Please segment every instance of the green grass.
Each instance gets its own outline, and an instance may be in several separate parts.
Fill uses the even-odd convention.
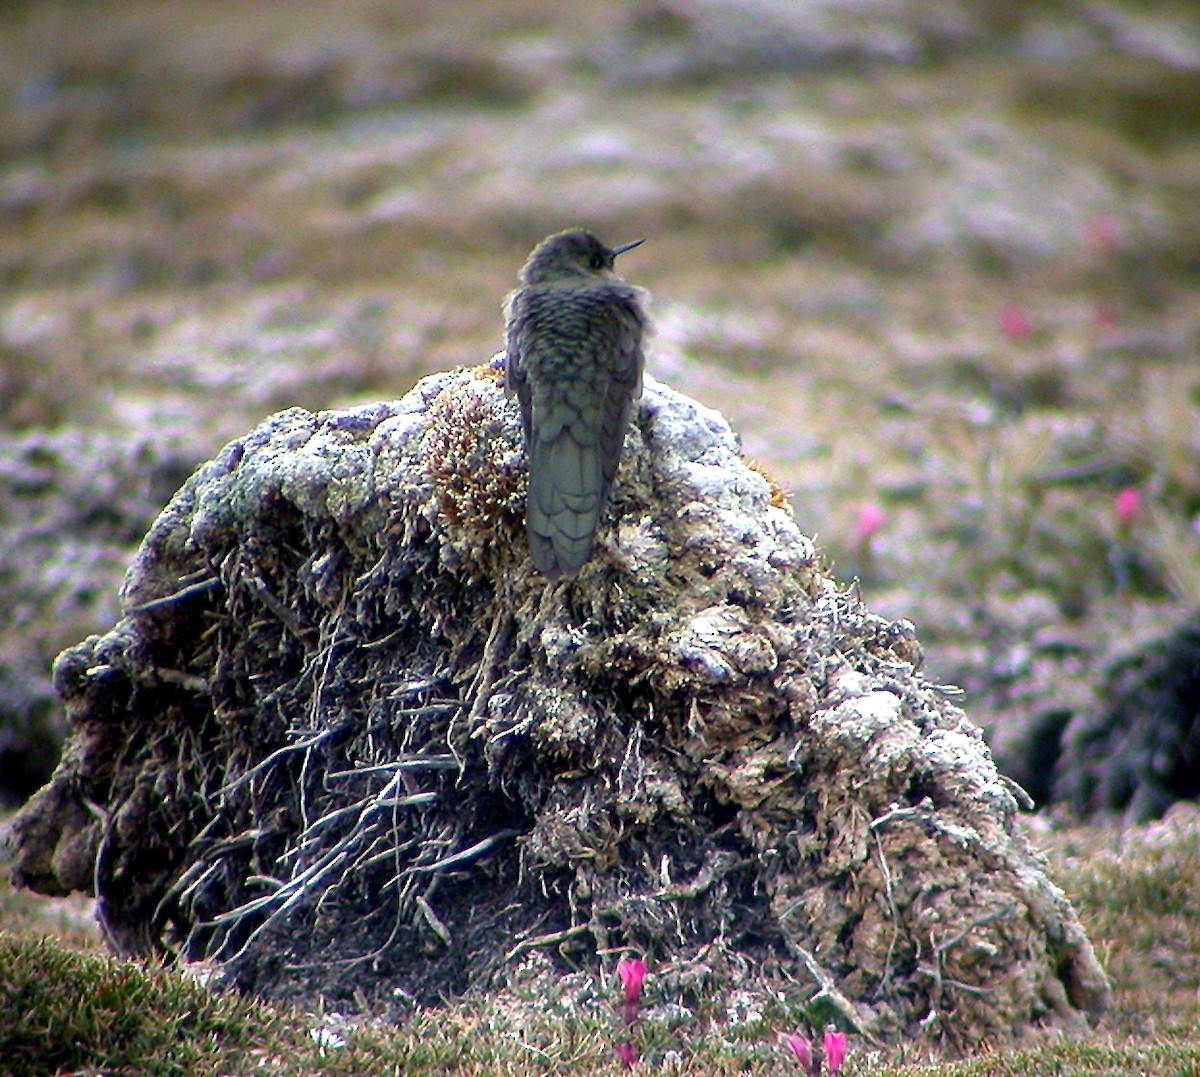
[[[484,1034],[479,1027],[487,1011],[424,1014],[403,1032],[369,1024],[357,1028],[341,1027],[338,1018],[305,1015],[230,994],[213,993],[189,975],[65,948],[57,942],[0,932],[0,1055],[5,1073],[17,1077],[56,1073],[196,1075],[211,1074],[337,1074],[430,1073],[544,1072],[544,1060],[551,1060],[566,1072],[590,1069],[602,1061],[608,1045],[595,1032],[581,1039],[578,1028],[562,1028],[561,1044],[537,1050],[497,1027]]]
[[[50,939],[37,939],[1,933],[0,942],[0,993],[5,1007],[0,1049],[6,1071],[16,1076],[98,1069],[106,1073],[197,1074],[224,1071],[249,1072],[249,1065],[282,1047],[298,1060],[284,1016],[236,998],[211,994],[197,982],[178,974],[68,949]]]

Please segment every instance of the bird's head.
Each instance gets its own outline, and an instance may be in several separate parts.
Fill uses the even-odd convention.
[[[612,249],[608,248],[593,234],[580,228],[550,235],[535,247],[521,271],[521,282],[527,286],[577,278],[592,278],[612,272],[617,255],[640,245],[644,241],[640,240]]]

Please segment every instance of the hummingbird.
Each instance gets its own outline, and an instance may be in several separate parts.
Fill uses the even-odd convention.
[[[506,326],[505,392],[519,401],[528,463],[527,540],[533,565],[549,580],[575,576],[591,556],[594,540],[620,460],[632,402],[640,396],[644,363],[642,338],[648,322],[642,305],[646,294],[614,274],[615,257],[640,245],[643,239],[610,249],[589,231],[574,229],[550,235],[535,247],[520,273],[521,286],[507,297],[504,307]]]

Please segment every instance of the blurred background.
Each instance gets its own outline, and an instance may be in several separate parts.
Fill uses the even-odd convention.
[[[1200,4],[986,0],[492,0],[274,0],[9,2],[0,11],[0,793],[16,804],[48,776],[64,726],[49,678],[54,654],[118,618],[117,589],[140,536],[191,469],[272,412],[292,405],[321,409],[404,394],[423,373],[484,361],[503,346],[501,304],[531,246],[551,230],[586,225],[611,244],[646,238],[620,269],[654,294],[650,373],[727,415],[751,457],[787,489],[799,525],[876,613],[915,622],[931,679],[963,687],[965,711],[986,730],[1000,764],[1040,802],[1147,818],[1200,789],[1200,77]]]

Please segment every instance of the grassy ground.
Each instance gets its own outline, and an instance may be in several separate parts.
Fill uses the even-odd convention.
[[[368,1023],[349,1025],[333,1014],[301,1014],[211,992],[190,975],[121,962],[103,953],[83,898],[44,900],[0,885],[0,1055],[13,1077],[40,1074],[409,1074],[573,1074],[619,1072],[613,1045],[625,1038],[619,1016],[619,987],[611,981],[556,997],[523,991],[425,1013],[398,1028]],[[853,1039],[844,1073],[900,1077],[1005,1077],[1009,1075],[1188,1075],[1200,1073],[1200,810],[1180,807],[1162,822],[1124,831],[1114,827],[1056,828],[1036,817],[1031,822],[1059,880],[1075,904],[1114,981],[1114,1003],[1102,1026],[1082,1038],[1036,1043],[951,1063],[905,1057],[905,1050],[879,1051]],[[795,1029],[798,1016],[783,1009],[755,1016],[739,1009],[736,999],[714,999],[702,1010],[682,1014],[655,996],[651,968],[640,1027],[649,1072],[699,1074],[799,1073],[780,1036]]]

